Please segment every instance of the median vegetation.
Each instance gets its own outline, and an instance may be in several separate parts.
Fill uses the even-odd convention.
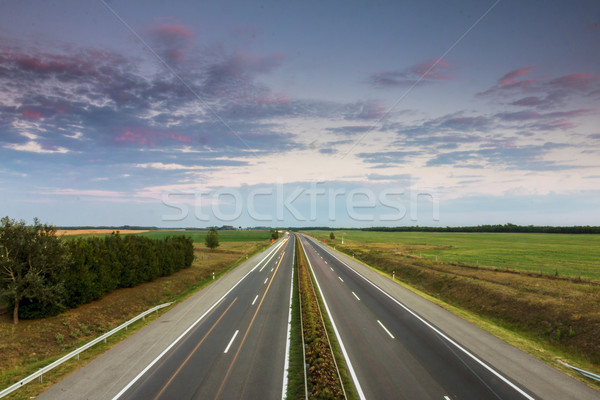
[[[306,367],[306,383],[307,397],[314,399],[353,399],[357,398],[344,358],[318,294],[314,289],[312,276],[299,238],[297,238],[295,264],[297,283],[294,288],[291,353],[290,366],[290,382],[287,395],[287,399],[301,399],[305,397],[304,379],[300,379],[304,373],[304,367]],[[304,344],[304,356],[302,349],[302,340]],[[301,356],[305,359],[298,360]]]

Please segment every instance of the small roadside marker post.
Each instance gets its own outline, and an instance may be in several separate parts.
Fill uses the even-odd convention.
[[[393,280],[395,280],[395,270],[393,270]]]
[[[212,276],[213,281],[215,278],[215,274],[213,271]]]

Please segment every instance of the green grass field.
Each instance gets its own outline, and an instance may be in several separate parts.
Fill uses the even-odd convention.
[[[600,281],[600,235],[516,233],[471,233],[395,232],[343,231],[334,231],[336,242],[341,242],[342,232],[346,233],[343,240],[350,245],[358,245],[362,242],[381,243],[390,249],[418,256],[449,262],[454,262],[498,268],[537,272],[541,269],[544,274],[558,274],[562,276],[582,277]],[[317,237],[329,239],[330,231],[310,231],[309,233]]]
[[[218,231],[219,242],[242,242],[261,241],[268,240],[271,236],[270,231],[264,230],[241,230],[239,231],[229,230]],[[196,242],[203,243],[208,230],[191,230],[183,231],[161,230],[156,231],[151,231],[137,234],[135,235],[145,236],[154,239],[161,239],[168,236],[184,235],[192,237],[193,241]]]
[[[265,241],[271,238],[271,232],[266,230],[224,230],[218,232],[220,242],[246,242]],[[199,243],[203,243],[208,230],[156,230],[140,233],[132,233],[135,235],[145,236],[154,239],[162,239],[168,236],[176,236],[183,235],[192,237],[193,241]],[[104,236],[104,234],[84,234],[80,235],[65,236],[65,239],[69,240],[81,237],[100,236]]]

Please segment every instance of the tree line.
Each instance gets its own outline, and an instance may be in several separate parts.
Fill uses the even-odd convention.
[[[525,226],[508,223],[506,224],[469,226],[461,227],[436,227],[414,226],[382,227],[364,228],[360,230],[367,231],[390,232],[482,232],[487,232],[491,233],[495,232],[512,233],[558,233],[581,234],[600,234],[600,226],[539,226],[529,225]]]
[[[64,240],[56,235],[56,227],[42,224],[36,218],[30,227],[23,221],[15,221],[6,217],[1,219],[0,234],[0,299],[13,309],[13,319],[16,324],[19,317],[30,318],[52,315],[66,308],[70,308],[99,299],[117,288],[131,287],[166,276],[191,265],[194,258],[192,238],[184,236],[175,236],[162,239],[152,239],[141,236],[121,236],[118,232],[102,237],[92,237]]]

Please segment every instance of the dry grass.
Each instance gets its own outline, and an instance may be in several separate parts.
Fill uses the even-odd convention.
[[[64,312],[56,316],[42,319],[22,320],[15,327],[9,315],[0,315],[0,388],[7,387],[61,356],[155,305],[184,298],[197,288],[212,281],[213,272],[218,276],[230,268],[233,264],[266,245],[259,242],[224,242],[217,250],[208,250],[203,245],[195,243],[195,259],[191,267],[180,271],[168,277],[160,278],[153,282],[145,283],[134,288],[120,289],[113,292],[101,299]],[[65,368],[64,375],[82,364],[73,362],[71,369]]]

